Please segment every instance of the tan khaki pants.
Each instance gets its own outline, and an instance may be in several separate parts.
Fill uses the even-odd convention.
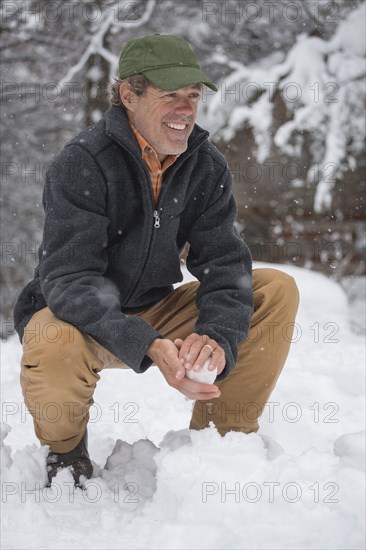
[[[68,452],[77,445],[85,431],[89,417],[89,409],[93,402],[93,395],[102,370],[106,368],[129,368],[91,337],[81,332],[74,326],[60,320],[46,307],[33,315],[24,332],[20,379],[25,403],[33,417],[36,435],[43,445],[47,444],[55,452]],[[283,368],[290,346],[298,303],[298,291],[293,278],[278,270],[264,268],[253,270],[254,301],[255,305],[249,336],[246,341],[239,346],[237,366],[225,380],[217,383],[222,396],[211,401],[195,401],[190,429],[203,429],[212,421],[222,435],[231,430],[249,433],[258,430],[258,420]],[[192,282],[180,286],[162,300],[137,316],[146,320],[167,339],[184,338],[193,332],[198,313],[195,304],[195,295],[199,282]],[[145,380],[141,374],[141,385]]]

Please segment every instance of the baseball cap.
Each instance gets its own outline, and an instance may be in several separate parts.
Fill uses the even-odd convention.
[[[185,40],[175,35],[154,34],[140,38],[133,39],[126,43],[120,54],[117,75],[120,79],[139,73],[143,74],[154,86],[163,90],[172,90],[198,83],[204,84],[217,93],[218,87],[201,70],[190,44]]]

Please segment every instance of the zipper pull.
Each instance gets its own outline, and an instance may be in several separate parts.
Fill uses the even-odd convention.
[[[154,210],[153,214],[154,218],[154,228],[160,228],[160,219],[159,214],[157,210]]]

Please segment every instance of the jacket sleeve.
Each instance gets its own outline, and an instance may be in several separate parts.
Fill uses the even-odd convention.
[[[118,291],[105,276],[107,265],[107,231],[109,222],[106,212],[106,187],[103,174],[95,160],[87,150],[77,145],[68,145],[60,154],[48,170],[43,197],[43,204],[45,211],[45,220],[42,246],[43,252],[39,267],[41,289],[48,306],[55,316],[75,326],[81,331],[88,334],[137,372],[144,372],[151,364],[151,360],[144,354],[153,340],[162,336],[141,318],[130,318],[122,313]]]
[[[196,301],[199,314],[195,329],[198,334],[206,334],[217,342],[224,349],[226,357],[226,367],[217,378],[218,381],[225,379],[236,365],[238,344],[247,337],[253,310],[252,273],[251,255],[247,246],[239,236],[234,226],[237,211],[232,189],[231,172],[226,168],[212,194],[205,210],[191,228],[189,239],[190,248],[187,260],[187,268],[201,283],[197,292]]]

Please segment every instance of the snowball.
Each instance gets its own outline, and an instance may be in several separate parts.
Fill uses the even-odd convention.
[[[197,372],[190,370],[186,370],[186,377],[194,381],[201,383],[212,384],[216,378],[217,374],[217,369],[211,371],[207,369],[211,362],[211,357],[205,363],[201,371]]]

